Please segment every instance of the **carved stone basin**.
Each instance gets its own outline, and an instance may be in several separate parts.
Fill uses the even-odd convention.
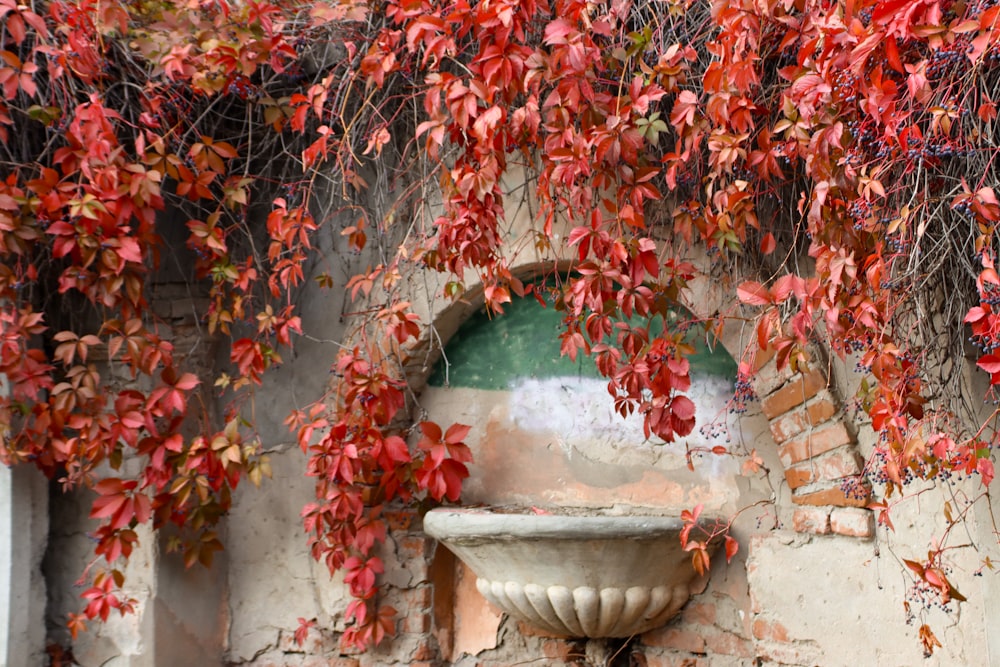
[[[488,510],[443,508],[430,511],[424,518],[424,530],[449,548],[477,574],[477,589],[491,602],[510,615],[552,633],[578,637],[627,637],[660,626],[676,614],[689,598],[695,575],[689,554],[680,549],[679,533],[684,524],[677,518],[650,516],[613,516],[511,513]]]

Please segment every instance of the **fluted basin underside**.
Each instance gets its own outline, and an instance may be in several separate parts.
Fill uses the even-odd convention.
[[[509,581],[504,583],[477,578],[477,587],[481,594],[501,609],[538,627],[558,634],[586,637],[627,637],[661,626],[675,614],[689,598],[688,585],[679,585],[671,589],[664,585],[651,588],[635,586],[626,589],[609,587],[600,589],[584,586],[573,589],[557,585],[546,587]]]
[[[488,600],[512,616],[553,633],[582,637],[627,637],[660,626],[678,612],[690,596],[690,586],[695,576],[688,554],[680,548],[679,535],[683,522],[670,517],[630,516],[581,516],[514,514],[463,509],[436,509],[425,515],[424,529],[457,555],[478,575],[477,588]]]

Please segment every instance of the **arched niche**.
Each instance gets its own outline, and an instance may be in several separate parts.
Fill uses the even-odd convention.
[[[691,471],[687,452],[745,445],[744,424],[728,411],[738,365],[722,346],[711,348],[694,336],[690,337],[699,347],[692,360],[693,385],[689,395],[698,407],[698,425],[689,437],[668,443],[645,437],[640,415],[624,419],[614,411],[614,402],[590,358],[581,355],[575,362],[560,354],[559,333],[563,314],[528,297],[507,305],[502,316],[478,312],[467,318],[449,339],[419,402],[429,418],[442,423],[460,422],[474,427],[467,440],[475,458],[463,490],[463,504],[475,504],[636,509],[669,514],[700,503],[720,513],[740,505],[739,461],[733,457],[695,454]]]

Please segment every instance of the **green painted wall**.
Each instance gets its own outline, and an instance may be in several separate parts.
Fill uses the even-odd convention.
[[[582,355],[574,362],[560,354],[559,334],[562,324],[562,314],[551,307],[545,308],[533,298],[517,299],[505,306],[505,313],[491,318],[483,311],[469,318],[447,344],[444,357],[439,361],[429,381],[432,386],[447,386],[499,390],[510,389],[519,379],[530,378],[540,379],[558,377],[601,378],[592,360]],[[690,340],[699,350],[691,359],[693,377],[712,376],[735,379],[738,365],[720,345],[711,350],[693,335]]]

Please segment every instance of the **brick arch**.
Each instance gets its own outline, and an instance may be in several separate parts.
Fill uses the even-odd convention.
[[[853,422],[840,401],[822,356],[813,350],[814,363],[801,373],[787,368],[778,370],[774,350],[756,353],[752,384],[769,427],[795,507],[792,516],[793,528],[799,532],[821,535],[834,534],[863,538],[874,536],[873,513],[868,509],[869,491],[860,481],[863,463]],[[482,287],[471,287],[462,300],[441,305],[436,311],[422,314],[432,325],[439,340],[432,340],[428,330],[406,353],[404,365],[415,391],[421,391],[440,354],[440,350],[463,322],[483,304]],[[688,305],[696,317],[707,317],[719,312],[729,312],[739,307],[732,295],[736,291],[714,289],[715,283],[707,278],[692,284],[695,296]],[[564,270],[572,267],[569,261],[536,259],[511,268],[514,274],[525,280],[553,268]],[[745,340],[731,330],[722,337],[722,344],[736,360],[744,356]],[[708,269],[707,258],[695,258],[699,268]],[[852,493],[844,493],[847,483],[852,487]]]
[[[871,490],[862,483],[863,457],[859,449],[854,422],[839,399],[826,357],[821,350],[814,348],[809,351],[812,362],[802,373],[787,368],[778,370],[775,350],[756,351],[752,358],[753,370],[752,387],[760,402],[761,411],[766,418],[795,508],[792,515],[794,531],[819,535],[834,534],[863,538],[874,536],[873,512],[867,508]],[[690,306],[696,316],[710,319],[718,313],[740,312],[742,307],[735,297],[735,287],[745,276],[729,276],[728,289],[718,289],[718,280],[711,277],[711,263],[706,255],[694,260],[703,275],[690,284],[693,295]],[[720,342],[736,360],[745,359],[747,347],[746,333],[735,327],[725,327]],[[851,486],[852,493],[845,493],[844,486]],[[749,344],[756,349],[756,340]]]
[[[867,508],[870,492],[861,480],[863,462],[852,421],[837,399],[823,364],[818,362],[802,372],[795,372],[788,368],[778,370],[774,350],[769,350],[757,355],[753,387],[760,400],[761,410],[767,419],[795,508],[793,512],[793,527],[798,532],[818,534],[834,534],[866,538],[874,535],[873,513]]]

